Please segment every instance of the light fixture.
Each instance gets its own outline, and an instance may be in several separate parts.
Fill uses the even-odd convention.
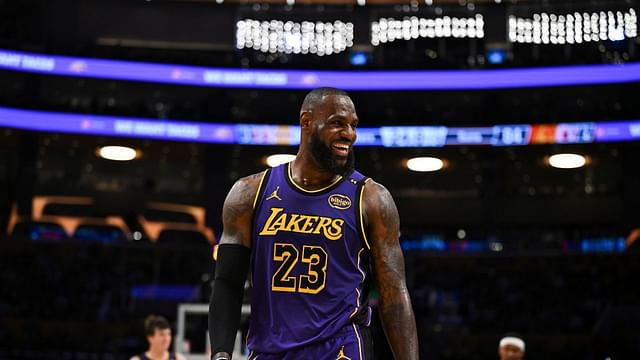
[[[503,244],[499,242],[490,242],[489,245],[490,250],[492,251],[499,252],[503,250]]]
[[[586,158],[582,155],[570,153],[561,153],[552,155],[548,158],[548,162],[550,166],[557,168],[566,169],[570,169],[582,167],[586,164]]]
[[[354,45],[354,23],[337,20],[333,22],[318,22],[304,21],[300,22],[275,20],[267,21],[261,21],[249,19],[243,19],[236,22],[236,48],[240,50],[245,49],[251,49],[267,53],[302,54],[314,54],[320,56],[336,54],[344,51]],[[292,0],[287,0],[290,5],[294,4]]]
[[[443,168],[444,164],[443,160],[435,157],[415,157],[417,158],[412,158],[408,160],[406,165],[410,170],[418,172],[430,172],[437,171]]]
[[[105,146],[98,149],[98,155],[105,159],[117,161],[127,161],[132,160],[136,158],[138,154],[136,150],[132,148],[128,147],[120,146]]]
[[[416,16],[406,17],[402,19],[386,18],[380,18],[376,21],[370,22],[371,36],[370,42],[374,46],[378,46],[383,43],[392,42],[398,40],[409,40],[421,38],[484,38],[484,19],[482,14],[477,14],[472,17],[463,18],[451,17],[447,16],[432,18],[420,18]]]
[[[268,156],[266,159],[266,164],[271,167],[275,167],[289,162],[294,160],[296,156],[291,154],[275,154]]]
[[[637,37],[637,18],[636,11],[631,8],[627,11],[613,10],[588,13],[584,12],[579,12],[560,14],[534,13],[532,18],[517,17],[511,14],[508,19],[509,27],[509,40],[513,43],[558,44],[577,44],[585,42],[592,42],[609,40],[616,41]]]

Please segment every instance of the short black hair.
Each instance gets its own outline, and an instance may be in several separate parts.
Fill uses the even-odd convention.
[[[347,92],[336,88],[330,87],[321,87],[312,90],[306,95],[301,108],[304,111],[311,110],[320,103],[321,103],[324,97],[333,95],[350,97]]]
[[[148,336],[154,336],[156,329],[163,330],[170,329],[170,325],[166,318],[159,316],[154,315],[150,315],[144,320],[145,334]]]

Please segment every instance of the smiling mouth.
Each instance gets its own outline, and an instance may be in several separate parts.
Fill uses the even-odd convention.
[[[350,146],[345,144],[333,144],[332,147],[333,152],[337,155],[340,156],[344,157],[348,156],[349,150],[350,150]]]

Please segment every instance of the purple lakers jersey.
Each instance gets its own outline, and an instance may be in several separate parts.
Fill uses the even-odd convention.
[[[278,353],[330,338],[343,328],[353,323],[368,325],[370,318],[370,309],[366,301],[370,252],[362,221],[361,200],[364,183],[368,180],[358,172],[340,178],[324,189],[309,191],[298,186],[292,179],[290,163],[265,171],[254,204],[254,224],[252,246],[252,286],[251,320],[247,343],[249,349],[263,353]]]

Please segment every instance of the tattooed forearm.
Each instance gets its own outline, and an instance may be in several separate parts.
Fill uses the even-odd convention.
[[[391,263],[384,263],[376,273],[379,273],[378,288],[380,295],[380,315],[386,333],[393,350],[396,359],[418,359],[417,351],[418,347],[417,340],[416,327],[409,294],[405,284],[404,268],[404,264],[400,253],[400,257],[392,255],[385,259]]]
[[[408,311],[409,307],[402,303],[401,304],[381,305],[380,310],[380,316],[386,333],[392,346],[396,359],[418,359],[413,354],[413,349],[417,349],[416,339],[411,335],[415,333],[415,325],[413,321],[413,313]],[[393,346],[393,344],[403,344],[402,347]]]
[[[404,260],[398,239],[399,235],[399,216],[393,199],[387,190],[376,182],[365,194],[370,195],[365,203],[367,212],[367,228],[372,241],[372,257],[377,284],[380,295],[380,314],[384,329],[396,359],[418,359],[418,345],[416,327],[410,299],[406,284],[404,269]]]

